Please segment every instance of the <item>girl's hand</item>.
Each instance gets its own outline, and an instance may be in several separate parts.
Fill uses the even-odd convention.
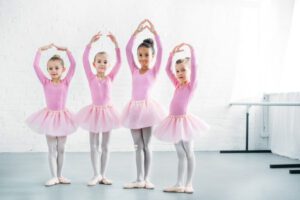
[[[100,31],[92,37],[89,43],[90,44],[91,44],[95,42],[100,39],[100,38],[102,35]]]
[[[193,48],[190,44],[184,43],[183,43],[183,45],[189,47],[191,51]]]
[[[62,51],[67,51],[68,49],[69,48],[60,46],[53,44],[51,45],[57,49],[57,50]]]
[[[143,31],[146,27],[144,24],[146,24],[144,23],[148,21],[146,19],[141,22],[140,23],[137,28],[133,34],[135,36],[139,33]]]
[[[182,43],[178,45],[174,47],[174,48],[171,53],[174,55],[175,54],[179,52],[185,51],[184,50],[180,48],[186,44]]]
[[[51,44],[43,46],[39,48],[39,51],[44,51],[49,49],[53,47],[53,43],[51,43]]]
[[[110,32],[108,32],[110,33],[106,36],[109,37],[112,42],[114,43],[116,48],[118,48],[118,43],[114,35]]]
[[[155,35],[157,34],[157,33],[152,22],[148,19],[146,19],[146,23],[147,21],[149,25],[146,25],[146,27],[149,31]]]

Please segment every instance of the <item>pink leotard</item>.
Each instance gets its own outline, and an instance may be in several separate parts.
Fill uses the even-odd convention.
[[[180,86],[179,82],[176,78],[174,74],[171,69],[173,54],[171,53],[168,60],[166,68],[166,71],[169,77],[173,84],[176,88],[169,108],[170,114],[171,115],[185,115],[187,111],[189,102],[190,102],[192,96],[197,84],[197,76],[195,58],[194,54],[194,50],[192,48],[191,53],[191,71],[190,82],[184,86]]]
[[[132,51],[133,43],[135,38],[133,35],[130,39],[126,47],[126,52],[127,58],[132,75],[132,100],[138,101],[139,100],[146,100],[151,94],[151,89],[154,83],[156,77],[159,71],[161,63],[162,51],[162,49],[160,39],[158,35],[155,35],[155,39],[157,46],[157,54],[156,61],[153,67],[143,74],[140,74],[139,69],[135,63]]]
[[[67,99],[68,87],[71,80],[74,74],[75,70],[75,61],[70,51],[67,51],[67,55],[69,59],[70,63],[70,67],[66,76],[60,83],[56,84],[52,83],[44,74],[41,70],[39,65],[41,54],[39,50],[36,54],[33,66],[38,77],[43,86],[46,100],[47,108],[51,110],[61,110],[65,109],[66,99]]]
[[[118,48],[115,49],[116,53],[116,60],[117,60],[115,65],[111,71],[106,77],[106,78],[102,80],[98,79],[96,75],[92,72],[89,60],[89,55],[91,47],[91,45],[87,45],[84,52],[83,57],[83,63],[86,75],[89,82],[92,100],[94,105],[105,105],[110,104],[111,98],[111,84],[114,79],[120,68],[121,62],[120,49]]]

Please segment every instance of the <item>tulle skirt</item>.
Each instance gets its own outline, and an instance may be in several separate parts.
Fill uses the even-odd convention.
[[[77,123],[78,122],[79,126],[86,130],[90,132],[97,133],[107,132],[113,129],[119,128],[120,126],[120,117],[116,110],[110,105],[96,106],[98,105],[90,105],[83,108],[77,113],[76,118]]]
[[[182,140],[185,141],[189,141],[201,134],[209,129],[209,125],[207,123],[196,116],[191,114],[187,114],[185,115],[170,115],[161,122],[154,130],[153,134],[160,140],[168,142],[177,143]]]
[[[138,100],[140,101],[131,100],[125,107],[122,114],[121,121],[123,126],[130,129],[138,129],[148,127],[155,125],[159,123],[164,119],[166,115],[165,112],[161,106],[156,101],[149,99],[147,100]]]
[[[34,113],[26,119],[26,122],[29,127],[37,133],[51,136],[56,137],[62,136],[66,136],[73,133],[77,130],[77,124],[75,120],[75,115],[69,111],[67,109],[54,111],[47,108],[46,108]]]

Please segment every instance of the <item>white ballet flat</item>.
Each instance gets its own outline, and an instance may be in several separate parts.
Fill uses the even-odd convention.
[[[98,183],[102,184],[107,185],[112,185],[112,181],[106,178],[102,178],[100,182]]]
[[[192,186],[190,185],[191,186],[186,186],[184,192],[190,194],[192,194],[194,191]]]
[[[97,177],[93,177],[87,184],[89,186],[94,186],[98,184],[99,183],[100,183],[102,177],[100,176],[95,176]]]
[[[70,180],[64,177],[59,177],[58,179],[60,184],[69,184],[72,182]]]
[[[165,192],[176,193],[184,193],[185,191],[185,187],[179,186],[172,186],[167,188],[166,187],[163,191]]]
[[[139,182],[133,182],[125,184],[123,188],[126,189],[131,189],[144,188],[145,186],[145,181],[141,181]]]
[[[154,189],[155,188],[154,184],[147,180],[145,182],[145,189]]]
[[[58,178],[55,177],[50,179],[45,183],[45,187],[46,185],[47,187],[55,185],[59,183],[59,182]]]

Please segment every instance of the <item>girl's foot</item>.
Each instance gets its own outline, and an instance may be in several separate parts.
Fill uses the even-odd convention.
[[[185,191],[183,192],[190,194],[192,194],[194,191],[192,185],[189,185],[185,187]]]
[[[47,187],[55,185],[59,183],[59,181],[57,177],[55,177],[50,179],[45,183],[45,187],[46,185]]]
[[[179,193],[184,193],[185,191],[185,187],[181,186],[173,186],[171,187],[166,188],[162,191],[166,192]]]
[[[106,178],[102,178],[102,180],[98,183],[102,184],[107,185],[112,185],[112,181]]]
[[[145,181],[135,181],[137,182],[133,182],[125,184],[123,188],[126,189],[131,189],[140,188],[144,188],[145,186]]]
[[[60,184],[69,184],[72,182],[70,180],[64,177],[59,177],[58,179]]]
[[[145,183],[145,189],[154,189],[155,188],[154,184],[153,184],[148,180],[146,180]]]
[[[92,178],[87,184],[89,186],[94,186],[98,184],[98,182],[99,184],[102,178],[101,176],[96,176]]]

